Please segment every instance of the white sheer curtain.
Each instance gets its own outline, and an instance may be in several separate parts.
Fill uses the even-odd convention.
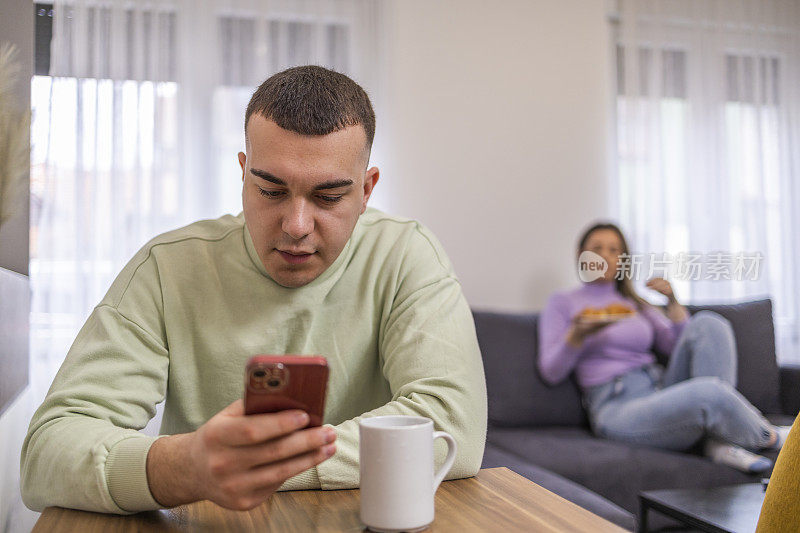
[[[638,253],[655,253],[663,268],[655,272],[672,274],[680,297],[691,302],[727,301],[766,296],[773,298],[779,358],[783,361],[800,361],[800,90],[800,4],[794,0],[619,0],[611,18],[616,44],[617,118],[616,183],[612,190],[612,206]],[[703,265],[699,276],[675,276],[685,258],[693,258]],[[750,257],[758,272],[745,276],[735,276],[738,257]]]
[[[193,221],[241,211],[241,176],[236,155],[243,147],[243,112],[254,87],[275,71],[297,64],[322,64],[351,75],[375,96],[376,80],[378,5],[367,0],[292,1],[194,0],[127,1],[123,0],[55,0],[50,75],[34,77],[32,84],[32,237],[31,280],[33,293],[31,333],[32,383],[37,400],[43,396],[81,325],[133,253],[154,235]]]

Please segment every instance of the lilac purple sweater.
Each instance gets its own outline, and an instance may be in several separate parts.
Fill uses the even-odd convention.
[[[662,353],[670,353],[687,321],[673,323],[661,311],[649,305],[637,310],[636,315],[613,324],[588,337],[580,348],[573,347],[566,342],[566,335],[573,317],[586,307],[604,307],[611,303],[621,302],[636,309],[636,302],[617,293],[614,282],[597,281],[585,284],[574,290],[555,293],[550,298],[540,317],[539,328],[540,349],[539,368],[544,379],[552,384],[562,381],[574,368],[580,387],[585,388],[605,383],[633,369],[653,363],[656,359],[650,349],[655,348]]]

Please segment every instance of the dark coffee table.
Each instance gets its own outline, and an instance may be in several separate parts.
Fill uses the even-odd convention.
[[[640,494],[640,531],[647,532],[647,514],[651,509],[678,520],[690,527],[713,533],[754,533],[764,499],[764,489],[761,483],[746,484],[705,489],[679,489],[648,491]]]

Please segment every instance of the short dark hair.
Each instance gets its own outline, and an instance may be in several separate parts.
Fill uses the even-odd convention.
[[[245,133],[251,115],[257,113],[273,121],[281,128],[305,135],[325,135],[355,125],[362,125],[365,131],[367,140],[367,149],[371,148],[375,131],[375,116],[369,97],[362,87],[346,75],[320,66],[308,65],[289,68],[273,75],[263,82],[253,94],[247,106],[245,118]]]

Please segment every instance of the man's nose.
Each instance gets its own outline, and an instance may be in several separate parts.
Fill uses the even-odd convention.
[[[314,228],[313,209],[305,200],[300,198],[290,202],[287,207],[288,211],[284,214],[282,226],[282,230],[294,240],[299,240],[312,233]]]

